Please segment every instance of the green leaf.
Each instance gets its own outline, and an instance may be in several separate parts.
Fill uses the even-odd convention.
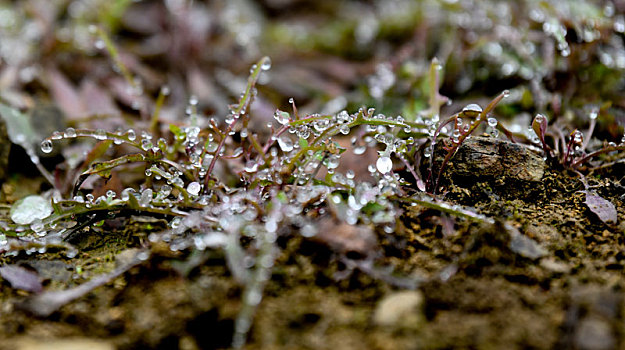
[[[288,199],[286,193],[284,191],[281,191],[277,194],[276,198],[281,202],[285,204],[288,203]]]
[[[308,147],[308,145],[309,145],[307,140],[303,138],[300,137],[299,140],[299,144],[301,149],[304,149]]]
[[[39,138],[32,127],[28,116],[15,109],[0,103],[0,114],[7,124],[7,129],[9,138],[12,142],[25,148],[32,148],[32,145],[40,141]]]
[[[170,124],[169,127],[170,131],[174,134],[176,139],[184,139],[185,137],[185,133],[177,126],[173,124]]]

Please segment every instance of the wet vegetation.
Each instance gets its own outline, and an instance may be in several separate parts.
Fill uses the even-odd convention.
[[[26,348],[36,339],[86,347],[203,349],[216,348],[547,348],[610,349],[625,345],[624,261],[625,145],[625,1],[373,1],[351,2],[291,0],[244,1],[123,1],[76,0],[54,1],[0,1],[0,166],[2,179],[0,333],[17,348]]]

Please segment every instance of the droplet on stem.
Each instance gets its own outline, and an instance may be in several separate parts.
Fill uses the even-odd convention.
[[[270,58],[268,57],[267,56],[261,65],[261,70],[266,71],[270,69],[272,65],[272,62]]]
[[[44,140],[41,144],[41,148],[42,152],[47,153],[51,153],[53,149],[53,145],[51,140]]]

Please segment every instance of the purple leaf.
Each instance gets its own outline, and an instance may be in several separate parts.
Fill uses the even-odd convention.
[[[40,281],[38,274],[27,269],[23,267],[15,265],[6,265],[1,267],[0,268],[0,276],[11,284],[12,288],[17,289],[23,290],[31,292],[41,292],[43,288]]]
[[[585,203],[591,211],[597,215],[604,223],[609,224],[615,224],[617,221],[617,212],[615,206],[609,201],[595,194],[586,191],[586,199]]]
[[[548,153],[548,148],[545,141],[545,135],[548,124],[547,117],[541,114],[537,114],[534,119],[532,123],[532,128],[541,141],[542,146],[545,153]]]

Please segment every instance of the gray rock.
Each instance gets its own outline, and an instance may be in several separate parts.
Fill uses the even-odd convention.
[[[616,349],[616,339],[613,333],[613,331],[609,323],[602,319],[595,317],[587,317],[578,324],[578,328],[575,334],[575,345],[577,349],[584,350],[601,350]]]
[[[507,177],[507,179],[531,182],[540,182],[547,167],[542,157],[534,147],[493,138],[481,137],[471,137],[463,142],[451,159],[450,170],[454,175],[469,177]],[[436,154],[441,155],[443,150],[438,149]]]

